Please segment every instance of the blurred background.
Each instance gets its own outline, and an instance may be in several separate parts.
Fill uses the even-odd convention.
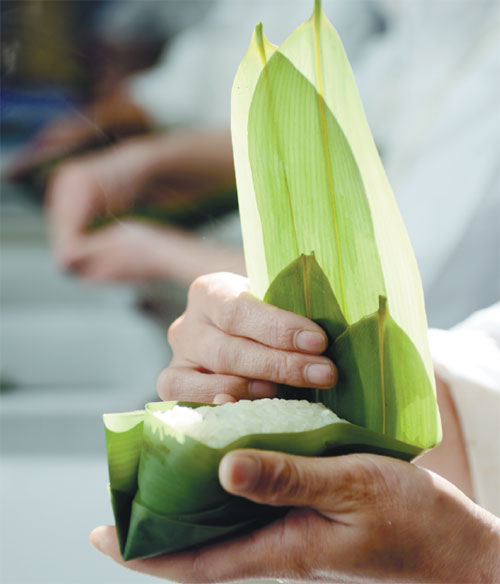
[[[168,325],[184,309],[187,284],[200,274],[220,270],[244,273],[229,132],[231,83],[256,23],[262,20],[268,39],[277,44],[312,13],[313,0],[1,0],[1,245],[0,268],[1,314],[0,347],[0,581],[7,584],[140,582],[150,580],[114,565],[89,547],[87,535],[95,525],[113,522],[106,489],[107,474],[101,413],[137,409],[155,398],[156,377],[171,359],[165,333]],[[500,134],[500,57],[499,6],[496,0],[324,0],[324,10],[341,35],[353,67],[372,130],[413,243],[423,278],[430,327],[448,328],[500,298],[499,172]]]

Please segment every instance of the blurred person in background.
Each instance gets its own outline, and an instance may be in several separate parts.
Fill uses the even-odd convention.
[[[405,3],[388,1],[324,2],[324,9],[345,42],[371,126],[411,238],[423,278],[430,325],[448,327],[479,308],[491,304],[498,296],[499,237],[498,232],[498,133],[499,107],[495,89],[498,76],[498,13],[495,0]],[[113,147],[62,164],[52,176],[47,191],[48,214],[57,255],[63,266],[94,280],[170,278],[186,284],[199,274],[225,268],[242,273],[243,263],[231,246],[240,242],[237,214],[200,233],[135,221],[115,222],[96,231],[87,229],[95,217],[120,215],[138,203],[193,200],[194,208],[202,200],[217,200],[215,193],[230,190],[234,180],[229,133],[230,89],[236,68],[246,49],[255,23],[262,20],[268,37],[279,44],[294,27],[309,16],[310,3],[296,0],[291,11],[289,2],[237,3],[223,0],[207,3],[199,21],[176,35],[153,68],[129,78],[120,85],[121,97],[145,114],[154,127],[170,129],[164,133],[124,141]]]

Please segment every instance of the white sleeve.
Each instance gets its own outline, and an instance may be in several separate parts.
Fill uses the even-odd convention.
[[[491,307],[476,313],[464,322],[448,331],[429,330],[430,345],[437,374],[448,383],[456,406],[464,435],[477,503],[500,517],[500,302]]]

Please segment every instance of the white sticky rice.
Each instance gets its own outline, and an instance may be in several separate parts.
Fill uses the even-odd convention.
[[[268,399],[260,399],[255,401],[243,400],[233,403],[227,403],[216,407],[202,406],[194,409],[182,406],[175,406],[166,412],[157,412],[153,414],[170,426],[207,445],[214,448],[221,448],[243,436],[253,434],[300,432],[319,428],[338,421],[338,416],[323,405],[302,400]]]

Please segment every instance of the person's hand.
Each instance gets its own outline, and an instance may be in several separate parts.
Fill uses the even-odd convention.
[[[130,209],[137,200],[157,203],[169,198],[192,198],[216,188],[224,188],[234,181],[229,135],[225,132],[198,133],[186,132],[163,136],[159,135],[127,140],[116,146],[100,152],[75,159],[60,165],[53,174],[47,188],[46,203],[50,234],[56,256],[63,267],[73,268],[75,254],[84,253],[81,247],[84,237],[93,238],[97,233],[88,232],[89,226],[96,217],[113,217]],[[211,271],[221,269],[220,262],[216,262]],[[194,271],[191,280],[201,273],[206,273],[206,269],[201,272]]]
[[[116,221],[90,234],[74,238],[72,242],[66,242],[64,249],[64,263],[67,269],[89,282],[134,281],[144,281],[166,279],[188,286],[199,275],[228,266],[237,271],[244,270],[242,253],[235,249],[205,240],[193,233],[167,226],[161,226],[149,221],[139,220]]]
[[[122,561],[114,527],[99,527],[91,533],[91,542],[96,548],[128,568],[174,581],[196,583],[223,582],[253,578],[276,578],[310,582],[405,582],[496,583],[500,581],[500,520],[477,506],[455,487],[437,475],[409,463],[374,455],[352,455],[329,458],[305,458],[274,452],[242,450],[228,453],[219,466],[219,476],[222,486],[229,492],[259,503],[295,507],[285,517],[253,533],[203,548],[144,560]]]
[[[145,281],[158,279],[165,276],[169,259],[168,248],[172,234],[168,227],[160,227],[150,222],[142,221],[118,221],[108,226],[97,229],[95,233],[77,238],[70,244],[66,244],[64,251],[64,262],[67,269],[88,282],[137,281]]]
[[[85,148],[106,144],[116,138],[147,131],[151,126],[147,116],[141,108],[134,103],[123,93],[117,91],[78,111],[63,116],[44,127],[27,146],[20,151],[8,170],[9,177],[14,180],[22,180],[25,175],[40,166],[62,156],[66,156]]]
[[[331,360],[321,355],[327,347],[327,335],[317,324],[306,318],[259,301],[249,293],[248,279],[232,274],[211,274],[197,279],[190,287],[186,312],[169,328],[169,340],[174,354],[170,367],[163,371],[158,381],[158,391],[162,399],[220,403],[244,398],[249,399],[275,396],[277,383],[300,387],[327,389],[336,383],[337,370]]]
[[[49,229],[55,255],[63,267],[70,267],[71,257],[74,253],[74,249],[82,240],[82,236],[92,236],[88,231],[89,225],[98,217],[111,217],[128,209],[141,190],[147,171],[147,148],[142,140],[132,140],[100,153],[74,159],[59,166],[53,174],[47,187],[46,198],[46,207]]]

